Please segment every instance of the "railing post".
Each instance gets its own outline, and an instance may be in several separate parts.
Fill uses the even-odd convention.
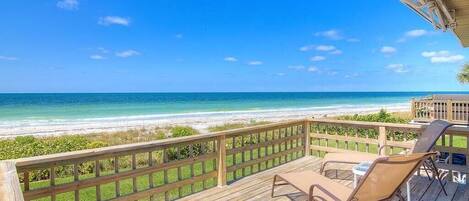
[[[382,126],[380,126],[379,129],[378,143],[379,155],[382,156],[386,155],[386,139],[387,141],[386,134],[386,127]]]
[[[218,152],[217,158],[218,176],[217,174],[218,182],[217,184],[219,188],[220,187],[224,186],[227,184],[226,177],[226,136],[224,135],[220,135],[217,140]]]
[[[5,201],[24,201],[24,198],[21,189],[18,176],[17,174],[15,162],[13,161],[0,161],[0,200]]]
[[[306,119],[303,125],[303,132],[305,136],[304,139],[304,146],[305,150],[304,152],[305,156],[309,156],[311,155],[310,144],[310,121]]]
[[[446,109],[447,115],[447,119],[448,121],[452,121],[453,119],[453,113],[452,100],[447,100],[447,111]]]

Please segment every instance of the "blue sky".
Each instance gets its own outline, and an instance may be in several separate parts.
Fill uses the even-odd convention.
[[[46,0],[40,1],[11,0],[0,2],[0,92],[186,92],[209,91],[410,91],[433,90],[466,90],[469,86],[459,85],[454,77],[469,55],[452,33],[439,32],[397,0],[318,1],[304,0],[295,1],[201,0],[194,1],[180,0],[117,1],[109,0]]]

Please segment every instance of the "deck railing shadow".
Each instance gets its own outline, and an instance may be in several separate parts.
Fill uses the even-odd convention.
[[[0,192],[18,192],[26,200],[137,200],[141,199],[156,200],[173,200],[217,186],[221,187],[253,174],[281,165],[302,157],[312,155],[321,156],[328,152],[362,152],[377,153],[378,148],[384,146],[382,154],[394,154],[410,148],[425,126],[419,125],[361,122],[318,119],[302,119],[208,134],[102,148],[57,154],[14,160],[15,165],[7,171],[13,175],[18,175],[17,184],[0,186]],[[448,154],[449,162],[438,164],[448,171],[449,181],[453,172],[468,173],[468,159],[461,165],[456,165],[452,157],[456,154],[463,154],[467,159],[468,153],[468,129],[452,128],[439,141],[435,149]],[[18,200],[17,196],[2,200]],[[329,176],[334,177],[333,172],[327,172]],[[342,179],[351,179],[347,176]]]

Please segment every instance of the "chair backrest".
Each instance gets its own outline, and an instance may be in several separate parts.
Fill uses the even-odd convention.
[[[436,154],[437,153],[419,153],[407,155],[399,155],[380,158],[375,160],[352,193],[348,200],[351,201],[385,200],[391,198],[402,184],[408,180],[421,165],[423,161]]]
[[[435,144],[438,139],[446,130],[447,129],[453,125],[443,120],[434,120],[429,124],[421,134],[417,140],[417,141],[411,151],[411,153],[422,153],[429,152]]]

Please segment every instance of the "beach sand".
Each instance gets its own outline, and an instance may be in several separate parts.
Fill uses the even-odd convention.
[[[0,138],[8,138],[26,135],[45,136],[71,134],[84,134],[102,132],[124,131],[131,129],[174,126],[177,125],[190,126],[198,130],[202,133],[208,133],[208,127],[230,123],[248,123],[254,121],[265,121],[274,122],[312,117],[317,118],[326,117],[355,114],[365,114],[377,112],[381,109],[385,109],[389,112],[401,112],[410,110],[410,105],[406,104],[397,105],[353,107],[349,108],[321,108],[281,109],[277,110],[249,111],[220,112],[202,113],[179,114],[169,115],[140,116],[107,118],[82,119],[70,120],[45,120],[4,122],[0,123]]]

